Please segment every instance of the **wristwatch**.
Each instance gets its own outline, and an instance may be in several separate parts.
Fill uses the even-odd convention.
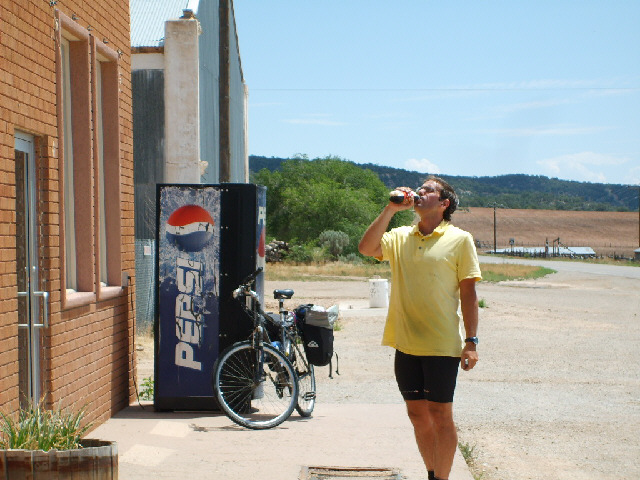
[[[464,340],[466,344],[466,342],[471,342],[475,344],[476,345],[478,344],[478,340],[479,341],[477,336],[472,336],[474,337],[469,337]]]

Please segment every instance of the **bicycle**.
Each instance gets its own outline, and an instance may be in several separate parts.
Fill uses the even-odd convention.
[[[251,288],[262,267],[245,279],[232,293],[253,320],[253,330],[248,340],[235,343],[222,352],[214,364],[212,379],[214,394],[223,412],[233,421],[241,426],[253,429],[263,429],[275,427],[289,418],[295,408],[302,417],[309,417],[314,409],[316,397],[314,369],[305,356],[295,314],[284,309],[284,300],[293,298],[294,290],[274,290],[274,297],[279,303],[279,311],[277,315],[264,312],[257,293]],[[276,338],[272,340],[269,335],[269,329]]]

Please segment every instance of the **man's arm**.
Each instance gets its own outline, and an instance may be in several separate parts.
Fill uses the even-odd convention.
[[[412,208],[415,200],[411,197],[401,204],[396,204],[391,202],[386,206],[382,212],[371,224],[363,236],[358,247],[360,253],[364,255],[378,258],[382,256],[381,240],[392,218],[396,212]],[[405,187],[400,187],[399,190],[408,191],[412,190]]]
[[[360,241],[358,248],[361,254],[373,257],[381,257],[382,255],[381,239],[397,209],[390,204],[381,213],[370,225]]]
[[[478,310],[478,300],[475,286],[476,282],[475,278],[463,279],[459,284],[461,307],[466,336],[465,338],[477,336],[478,319],[479,315]],[[477,346],[471,342],[466,342],[461,355],[461,365],[464,370],[469,370],[473,368],[478,360]],[[468,365],[464,362],[468,360]]]

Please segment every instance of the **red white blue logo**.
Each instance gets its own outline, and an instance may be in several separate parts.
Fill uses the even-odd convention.
[[[175,210],[169,217],[166,224],[166,236],[169,241],[177,246],[181,250],[189,252],[194,252],[201,251],[213,238],[213,233],[214,221],[210,214],[200,206],[194,205],[185,205]]]

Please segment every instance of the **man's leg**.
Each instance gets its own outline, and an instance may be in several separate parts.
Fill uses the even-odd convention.
[[[406,404],[409,417],[412,423],[418,448],[428,471],[435,471],[435,476],[440,479],[448,479],[452,466],[453,460],[457,446],[457,434],[453,418],[452,403],[441,403],[424,400],[407,400]]]

